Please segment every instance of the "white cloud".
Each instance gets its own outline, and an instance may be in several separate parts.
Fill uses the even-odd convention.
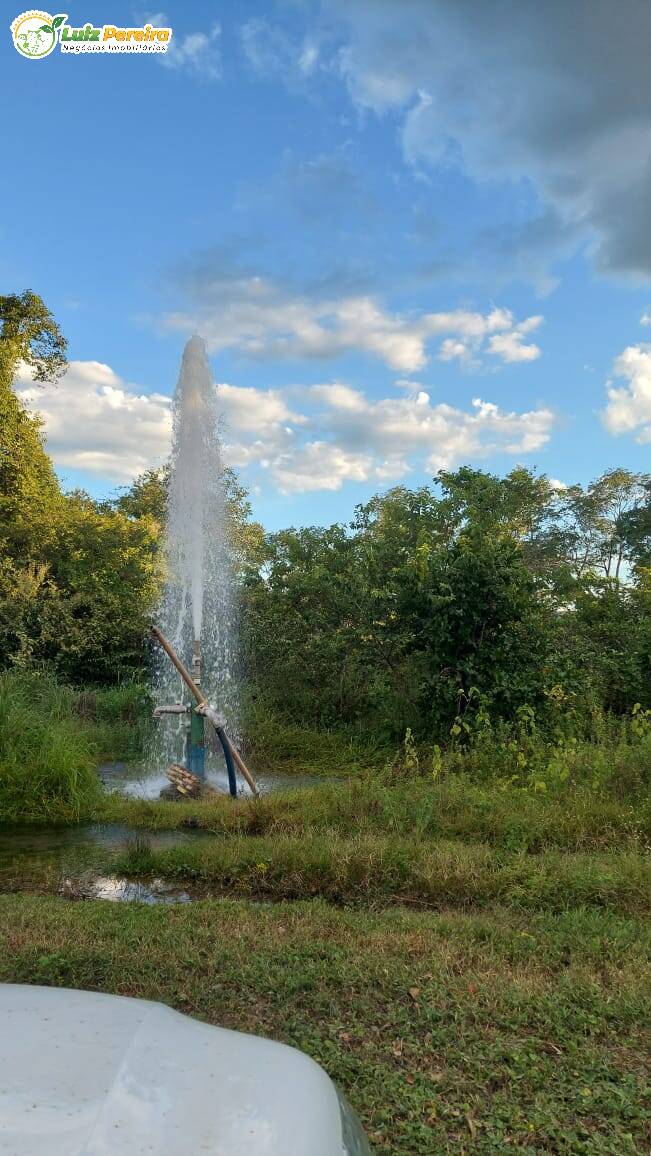
[[[624,379],[629,383],[617,388],[611,381],[607,385],[608,404],[602,413],[603,423],[610,432],[616,435],[635,432],[636,440],[641,443],[651,442],[651,345],[640,344],[627,347],[615,360],[613,368],[614,377]]]
[[[356,413],[365,412],[366,404],[364,396],[357,390],[347,385],[339,383],[333,383],[313,386],[310,391],[313,396],[323,400],[328,405],[336,409]]]
[[[478,364],[473,354],[472,347],[468,341],[458,338],[446,338],[442,343],[439,352],[439,359],[443,361],[448,361],[457,360],[464,365],[469,366]]]
[[[166,327],[204,334],[212,352],[231,347],[253,359],[326,359],[352,352],[362,352],[379,359],[392,369],[408,374],[423,368],[428,364],[428,346],[437,336],[450,335],[443,343],[439,356],[446,361],[455,356],[465,361],[475,361],[490,334],[513,334],[513,340],[487,350],[505,361],[530,360],[541,354],[537,346],[524,344],[521,337],[542,320],[536,317],[517,323],[509,309],[493,309],[486,314],[462,309],[415,315],[390,313],[371,295],[344,296],[324,301],[293,294],[268,278],[202,275],[191,291],[202,302],[195,314],[173,313],[163,318]]]
[[[355,0],[321,0],[329,24],[339,35],[336,65],[357,107],[383,116],[392,111],[400,117],[403,154],[407,163],[420,170],[451,164],[463,169],[475,182],[529,182],[540,200],[540,215],[532,214],[530,241],[551,253],[593,239],[596,258],[601,268],[636,276],[651,276],[651,233],[648,227],[648,206],[651,196],[651,123],[648,112],[651,90],[648,45],[651,34],[651,6],[635,0],[592,0],[589,6],[557,0],[536,4],[502,0],[497,11],[484,0]]]
[[[221,73],[221,60],[220,45],[221,27],[216,23],[209,32],[193,32],[181,37],[174,31],[167,52],[160,57],[162,64],[172,69],[188,71],[198,79],[208,81],[220,79]]]
[[[221,382],[217,388],[220,411],[224,414],[230,426],[239,431],[250,432],[289,422],[301,424],[305,421],[304,417],[291,411],[281,393],[275,390],[263,390],[251,387],[239,387]]]
[[[405,397],[370,399],[361,391],[339,381],[287,391],[301,400],[303,430],[286,426],[272,413],[268,421],[263,404],[250,410],[260,416],[256,427],[233,429],[234,441],[226,447],[230,460],[249,465],[258,463],[282,493],[340,489],[346,481],[380,484],[399,480],[414,470],[430,472],[497,454],[520,455],[542,449],[550,438],[556,417],[547,407],[520,413],[508,412],[491,403],[476,398],[468,411],[442,403],[433,405],[427,392],[421,389]],[[234,395],[239,387],[229,387]]]
[[[363,482],[373,476],[373,460],[372,455],[347,451],[330,442],[312,441],[292,454],[279,454],[271,464],[271,473],[281,493],[306,492],[323,490],[332,491],[340,489],[343,483],[349,481]]]
[[[510,363],[517,362],[523,362],[535,360],[541,356],[541,350],[535,343],[525,343],[525,336],[539,326],[544,319],[540,316],[532,316],[510,330],[491,337],[488,344],[488,352],[501,357],[503,361]]]
[[[312,75],[319,64],[320,47],[317,39],[311,33],[301,39],[291,37],[284,27],[256,17],[243,24],[239,30],[242,49],[246,63],[255,76],[264,78],[278,77],[291,87],[292,83],[298,83]]]
[[[44,420],[48,450],[58,467],[75,469],[101,476],[113,482],[127,482],[143,470],[162,461],[169,452],[171,432],[171,399],[161,394],[142,394],[123,382],[108,365],[94,361],[71,361],[66,373],[56,386],[36,387],[24,369],[18,379],[18,396],[34,410],[39,410]]]
[[[347,383],[334,381],[317,385],[267,389],[221,383],[217,388],[218,406],[224,420],[223,435],[226,461],[247,471],[246,480],[256,486],[263,477],[283,493],[337,489],[348,481],[380,484],[398,480],[413,471],[430,471],[499,454],[522,455],[544,448],[555,424],[555,414],[543,407],[526,412],[510,412],[476,398],[469,409],[431,402],[429,394],[414,381],[408,393],[373,400]],[[172,422],[170,398],[159,393],[147,394],[123,381],[107,364],[73,361],[57,387],[37,388],[24,370],[18,384],[19,397],[43,415],[48,448],[58,468],[82,470],[115,484],[127,482],[147,468],[161,463],[169,452]]]
[[[640,319],[640,325],[647,326],[651,325],[651,314],[649,311],[645,311],[642,315]]]

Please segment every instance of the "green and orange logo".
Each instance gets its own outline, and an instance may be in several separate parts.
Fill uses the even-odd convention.
[[[59,34],[58,30],[67,18],[67,14],[58,14],[53,17],[48,12],[32,10],[21,14],[13,21],[11,28],[14,44],[20,54],[29,59],[39,59],[50,54],[56,46]]]
[[[33,10],[19,15],[10,26],[16,51],[28,59],[40,59],[50,54],[58,44],[61,52],[78,54],[93,52],[116,53],[166,53],[172,36],[172,28],[153,26],[149,23],[136,27],[126,27],[110,25],[95,27],[88,22],[81,27],[72,27],[67,24],[67,14],[51,15],[45,11]]]

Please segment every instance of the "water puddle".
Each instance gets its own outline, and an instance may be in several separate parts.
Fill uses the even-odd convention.
[[[121,903],[139,902],[149,905],[188,903],[193,898],[188,892],[171,883],[158,878],[145,882],[107,874],[113,854],[141,844],[153,850],[180,846],[198,840],[214,837],[202,830],[150,832],[140,835],[127,827],[116,824],[88,824],[75,827],[0,827],[0,889],[54,892],[71,900],[95,899]]]
[[[115,876],[101,875],[89,880],[64,879],[59,891],[63,897],[77,900],[92,899],[120,903],[142,903],[148,905],[162,904],[166,905],[190,903],[193,897],[187,892],[177,888],[161,879],[154,879],[146,883]]]
[[[131,798],[158,800],[162,791],[168,788],[170,784],[164,771],[153,770],[142,765],[117,761],[102,763],[98,768],[98,773],[104,787],[108,792],[121,794]],[[332,780],[324,777],[305,774],[288,774],[277,773],[255,776],[258,789],[261,794],[307,787],[312,787]],[[206,776],[208,784],[221,793],[228,794],[228,781],[225,769],[209,768]],[[251,797],[250,789],[244,780],[238,776],[238,797]]]
[[[151,904],[189,902],[190,895],[159,879],[147,884],[114,877],[108,873],[114,854],[138,848],[157,850],[175,847],[216,836],[201,830],[181,830],[139,833],[119,824],[87,824],[77,826],[25,827],[0,827],[0,890],[19,891],[54,892],[71,899],[104,899],[118,902],[137,901]]]
[[[136,881],[109,874],[114,854],[137,848],[139,844],[154,851],[182,846],[196,841],[217,838],[213,832],[194,827],[159,831],[138,831],[120,823],[83,823],[76,825],[29,826],[25,825],[0,826],[0,890],[19,891],[54,892],[73,900],[98,899],[113,902],[140,902],[148,905],[186,903],[198,898],[161,879]],[[165,774],[146,771],[142,766],[113,762],[101,764],[98,771],[106,790],[135,798],[155,800],[169,784]],[[332,780],[306,775],[280,775],[260,776],[258,783],[262,793],[312,785]],[[227,792],[227,774],[214,770],[208,772],[208,781],[219,790]]]
[[[90,848],[105,851],[123,850],[139,836],[133,829],[121,824],[97,823],[72,826],[10,826],[0,827],[0,858],[20,856],[56,858],[67,851]],[[214,838],[211,833],[200,829],[184,829],[164,831],[145,831],[140,837],[154,850],[171,848],[201,839]]]

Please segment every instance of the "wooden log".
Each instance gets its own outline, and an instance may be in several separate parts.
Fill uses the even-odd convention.
[[[167,775],[169,780],[179,793],[184,795],[195,796],[199,794],[201,784],[198,778],[187,771],[187,769],[177,764],[173,764],[168,768]]]
[[[176,790],[181,794],[189,797],[214,796],[219,793],[211,786],[180,764],[172,764],[167,771],[167,777]]]
[[[168,640],[156,626],[151,626],[151,632],[165,651],[193,696],[199,704],[206,704],[207,700],[205,696],[198,686],[185,666],[172,647]]]

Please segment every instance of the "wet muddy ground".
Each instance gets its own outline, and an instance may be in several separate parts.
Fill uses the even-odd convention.
[[[114,902],[141,902],[147,904],[186,903],[201,897],[199,892],[191,893],[161,879],[147,880],[127,879],[110,873],[110,859],[140,843],[154,850],[166,849],[217,837],[212,833],[198,828],[137,832],[125,825],[114,823],[84,823],[76,825],[0,826],[0,891],[40,890],[53,891],[71,900],[98,899]],[[169,785],[165,774],[122,762],[100,764],[98,773],[106,790],[135,798],[157,800],[162,790]],[[261,793],[314,785],[322,780],[307,775],[275,774],[257,778]],[[226,772],[211,771],[207,779],[216,789],[227,792]],[[239,781],[238,786],[242,794],[249,793],[247,786]]]
[[[215,837],[201,830],[147,832],[145,837],[120,824],[81,824],[76,826],[0,827],[0,891],[39,890],[54,891],[69,899],[100,899],[116,902],[170,903],[189,902],[192,897],[188,892],[159,879],[144,881],[123,878],[107,873],[107,864],[113,854],[126,851],[139,842],[154,850],[180,846],[194,841]]]
[[[164,770],[151,769],[142,765],[122,762],[105,762],[98,767],[98,773],[107,792],[123,794],[128,797],[155,800],[159,798],[162,791],[170,785]],[[282,773],[255,776],[256,783],[261,794],[313,786],[326,780],[313,775]],[[210,786],[223,793],[228,794],[228,781],[225,769],[209,769],[207,773],[207,781]],[[238,775],[238,797],[251,797],[250,789],[244,780]]]

